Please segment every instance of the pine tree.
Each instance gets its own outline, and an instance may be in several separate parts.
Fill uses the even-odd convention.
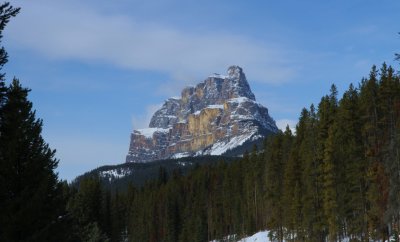
[[[284,237],[284,212],[285,208],[282,202],[283,201],[284,185],[284,165],[288,162],[290,150],[292,142],[292,134],[288,126],[284,133],[279,132],[276,136],[272,137],[266,145],[265,154],[265,160],[266,164],[265,171],[266,189],[265,193],[267,206],[268,209],[267,226],[270,231],[270,238],[279,241],[283,241]]]
[[[366,153],[366,159],[368,163],[367,180],[368,178],[366,198],[368,202],[367,213],[369,233],[372,235],[373,239],[384,239],[387,229],[384,220],[384,214],[387,206],[388,190],[388,179],[383,162],[383,147],[382,140],[383,134],[380,123],[381,112],[378,94],[379,90],[378,73],[376,66],[373,66],[368,79],[364,80],[361,84],[360,93],[360,106],[362,114],[362,124],[363,122],[362,133],[363,141]]]
[[[57,166],[58,162],[54,157],[55,151],[50,149],[41,136],[42,126],[42,120],[36,119],[35,113],[32,109],[32,103],[27,99],[29,90],[21,87],[18,80],[14,79],[6,94],[6,102],[2,110],[2,121],[0,127],[0,159],[1,195],[0,206],[3,210],[0,214],[0,237],[6,241],[45,240],[50,238],[53,228],[59,224],[63,214],[62,187],[54,171]]]
[[[400,177],[399,173],[400,169],[400,145],[398,135],[399,130],[398,130],[400,114],[400,88],[399,77],[395,75],[392,67],[388,66],[384,63],[382,66],[380,73],[379,89],[378,94],[378,101],[381,114],[379,120],[379,125],[382,132],[382,143],[384,155],[383,156],[383,162],[389,178],[389,182],[388,207],[385,216],[385,223],[393,223],[393,227],[399,224],[400,196]]]
[[[3,37],[3,31],[11,18],[11,17],[15,17],[19,12],[21,8],[15,8],[11,6],[8,2],[7,2],[0,5],[0,44]],[[0,71],[2,70],[3,66],[7,63],[8,59],[8,55],[3,46],[0,49]],[[0,73],[0,89],[3,93],[4,94],[5,87],[4,80],[5,75],[4,73]]]
[[[303,227],[306,231],[308,241],[321,241],[325,238],[324,229],[322,207],[322,189],[320,169],[322,161],[318,157],[318,140],[317,131],[318,121],[314,106],[311,104],[309,115],[304,117],[305,129],[305,135],[300,139],[299,154],[299,159],[302,163],[302,177],[304,185],[302,195],[302,201]]]
[[[318,133],[316,165],[315,166],[317,183],[319,187],[323,188],[321,192],[318,196],[319,198],[318,205],[325,213],[319,213],[320,226],[320,230],[326,226],[329,228],[329,241],[335,241],[338,230],[337,211],[337,205],[335,163],[332,156],[334,155],[333,144],[334,124],[337,108],[337,89],[335,85],[331,85],[330,95],[322,98],[318,106],[318,122],[317,127]],[[332,138],[328,140],[329,136]]]
[[[300,147],[306,135],[307,121],[309,118],[309,111],[304,108],[301,113],[296,129],[296,136],[293,142],[292,148],[287,162],[284,166],[284,175],[285,179],[283,183],[284,188],[283,199],[283,207],[287,208],[283,210],[284,227],[288,229],[287,230],[285,237],[290,240],[294,240],[299,241],[304,240],[305,233],[302,222],[303,218],[302,209],[303,205],[302,198],[303,197],[304,181],[302,177],[303,173],[303,161],[300,157]]]
[[[329,241],[337,241],[339,231],[338,208],[338,203],[337,199],[338,195],[337,186],[338,179],[337,178],[337,160],[335,156],[335,152],[334,143],[335,142],[334,135],[336,131],[335,127],[331,127],[329,130],[329,135],[327,140],[325,143],[325,154],[323,168],[323,208],[325,217],[327,221]]]
[[[2,40],[3,35],[3,31],[10,19],[12,17],[16,16],[20,9],[18,8],[14,8],[8,3],[4,3],[0,5],[0,45]],[[3,107],[6,101],[7,89],[5,82],[5,73],[0,73],[0,127],[3,119]],[[1,46],[0,51],[0,71],[2,71],[3,67],[8,61],[8,56],[3,46]],[[0,203],[6,199],[6,195],[7,191],[5,190],[5,186],[0,186]],[[0,174],[0,184],[4,184],[6,182],[4,177]],[[0,161],[2,158],[2,151],[0,147]],[[5,173],[6,168],[0,168],[0,169],[4,169]],[[2,135],[0,132],[0,137]]]

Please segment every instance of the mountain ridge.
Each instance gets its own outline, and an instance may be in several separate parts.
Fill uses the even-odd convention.
[[[126,162],[148,162],[154,160],[204,155],[221,155],[246,143],[261,140],[271,133],[276,133],[278,129],[274,120],[268,115],[268,109],[256,101],[255,96],[251,90],[242,68],[234,65],[229,67],[226,76],[215,73],[193,87],[187,87],[182,90],[180,98],[168,98],[161,108],[155,112],[150,121],[148,128],[134,130],[131,135],[131,140]]]

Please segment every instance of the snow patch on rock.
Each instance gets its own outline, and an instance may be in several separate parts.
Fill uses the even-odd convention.
[[[181,152],[183,153],[178,153],[174,154],[171,158],[172,158],[176,159],[190,156],[190,153],[186,152]]]
[[[170,129],[171,128],[164,129],[166,128],[147,128],[143,129],[139,129],[134,131],[134,133],[145,136],[147,138],[152,138],[154,134],[154,133],[158,132],[163,133],[168,133]]]
[[[230,139],[229,141],[225,142],[218,142],[214,144],[213,145],[210,150],[206,152],[207,154],[214,155],[221,155],[229,150],[230,150],[241,145],[252,137],[254,133],[250,134],[251,135],[246,134],[238,136],[236,136]]]

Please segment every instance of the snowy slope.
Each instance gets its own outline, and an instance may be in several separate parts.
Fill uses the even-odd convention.
[[[268,231],[261,231],[251,236],[243,238],[239,240],[234,240],[233,236],[227,236],[224,241],[229,241],[246,242],[270,242],[269,238],[268,237]],[[216,240],[210,241],[212,242],[221,242],[223,241]]]
[[[238,241],[241,242],[270,242],[269,238],[268,237],[268,231],[261,231],[249,237],[244,238]]]

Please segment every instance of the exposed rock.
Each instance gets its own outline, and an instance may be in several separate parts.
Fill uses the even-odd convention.
[[[131,136],[130,148],[126,160],[128,162],[146,162],[159,159],[174,158],[197,155],[219,155],[246,142],[264,138],[266,134],[278,132],[275,122],[269,115],[267,108],[257,103],[244,74],[241,67],[236,66],[230,66],[225,77],[216,73],[194,87],[184,88],[181,94],[181,98],[169,98],[164,104],[153,116],[147,129],[134,130]]]

